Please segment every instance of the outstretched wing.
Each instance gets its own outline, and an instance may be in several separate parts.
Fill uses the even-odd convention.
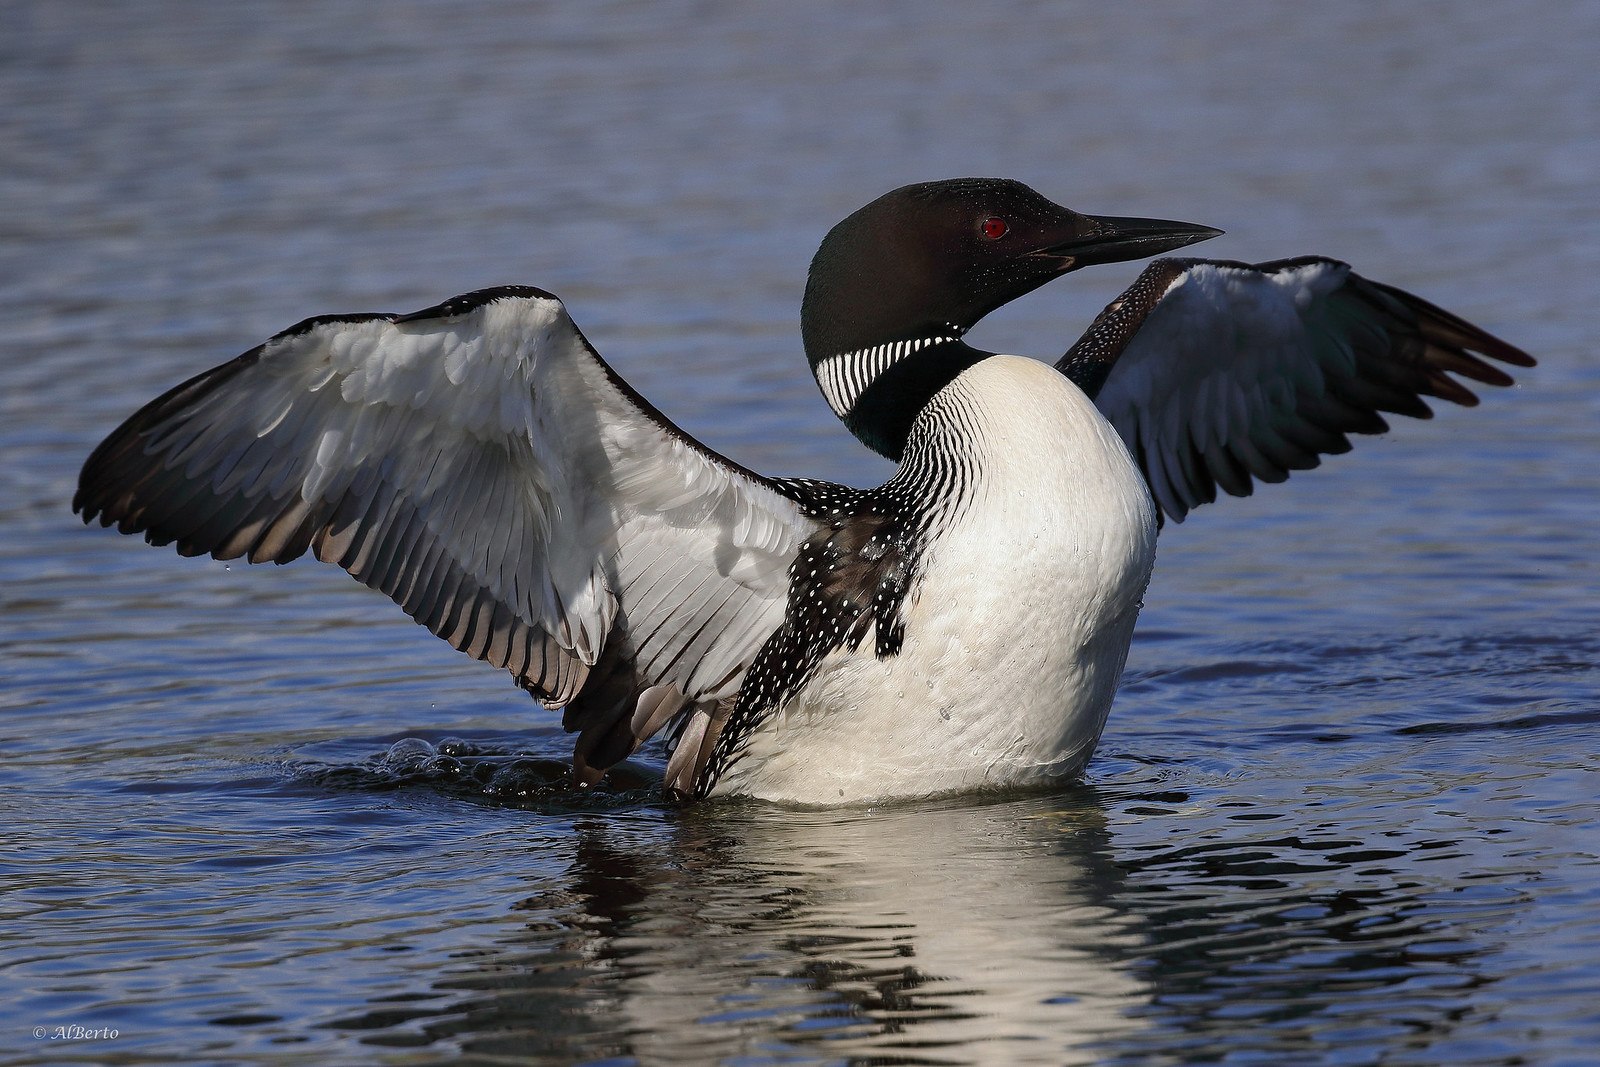
[[[236,359],[178,386],[135,414],[96,449],[82,471],[74,506],[84,517],[189,554],[285,563],[309,551],[391,597],[419,623],[467,654],[502,668],[551,708],[566,706],[566,727],[581,730],[575,763],[589,781],[686,707],[708,708],[733,695],[756,650],[782,619],[789,559],[815,525],[775,484],[736,466],[685,435],[640,398],[593,351],[554,296],[525,286],[474,292],[412,315],[327,316],[305,321]]]
[[[1531,367],[1534,359],[1465,321],[1409,293],[1361,278],[1342,262],[1311,257],[1253,265],[1192,259],[1157,259],[1056,365],[1090,395],[1130,448],[1162,513],[1180,522],[1193,507],[1215,500],[1218,487],[1236,496],[1250,495],[1254,479],[1282,482],[1290,471],[1315,468],[1323,455],[1349,451],[1348,433],[1384,433],[1389,427],[1379,412],[1431,418],[1424,395],[1472,406],[1478,399],[1451,374],[1489,385],[1511,385],[1511,377],[1486,360]]]

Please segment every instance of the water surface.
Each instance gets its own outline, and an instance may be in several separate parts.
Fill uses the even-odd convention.
[[[1039,4],[564,4],[12,4],[0,35],[0,804],[0,1054],[10,1062],[1082,1063],[1579,1064],[1600,1047],[1600,722],[1596,321],[1600,7],[1343,4],[1111,10]],[[869,484],[887,472],[832,421],[799,357],[797,310],[807,258],[832,221],[898,183],[967,173],[1010,174],[1083,211],[1190,219],[1230,231],[1203,251],[1248,260],[1319,251],[1448,306],[1540,356],[1520,388],[1359,443],[1356,454],[1168,529],[1120,698],[1085,786],[1057,792],[816,813],[735,802],[667,809],[650,790],[654,753],[597,796],[565,793],[554,768],[569,740],[496,672],[466,661],[340,573],[311,564],[259,569],[186,559],[78,523],[66,510],[79,463],[141,401],[313,312],[417,308],[482,285],[521,281],[554,290],[621,373],[686,428],[752,468]],[[1135,269],[1079,274],[996,314],[976,343],[1054,358]]]

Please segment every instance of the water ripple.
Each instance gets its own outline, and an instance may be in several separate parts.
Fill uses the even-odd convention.
[[[957,1063],[1578,1064],[1600,1047],[1600,796],[1597,524],[1600,372],[1593,355],[1598,7],[1560,1],[1506,15],[1490,5],[1169,6],[1156,21],[1135,5],[806,5],[441,3],[184,5],[10,4],[0,45],[0,627],[0,1018],[0,1057],[16,1063]],[[141,401],[312,313],[418,307],[482,285],[524,281],[557,290],[616,369],[686,429],[756,469],[871,484],[885,473],[820,404],[794,330],[806,264],[828,221],[904,181],[975,172],[1012,174],[1087,210],[1204,220],[1230,230],[1215,254],[1251,260],[1322,251],[1459,311],[1539,355],[1542,365],[1482,404],[1357,442],[1355,454],[1167,528],[1125,682],[1084,788],[826,813],[659,800],[660,752],[644,751],[608,788],[572,790],[562,764],[572,740],[499,673],[467,662],[341,574],[310,564],[261,569],[182,559],[77,523],[66,507],[88,449]],[[1054,357],[1135,271],[1084,271],[985,320],[975,343]],[[117,1029],[112,1041],[31,1039],[35,1026]]]

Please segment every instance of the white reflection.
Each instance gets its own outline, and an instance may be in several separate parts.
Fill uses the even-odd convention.
[[[1123,1037],[1142,1024],[1129,1011],[1146,1001],[1146,987],[1117,961],[1139,957],[1144,939],[1134,920],[1109,906],[1121,874],[1106,858],[1098,810],[1086,795],[1063,798],[851,812],[752,809],[739,813],[687,812],[673,841],[656,840],[641,854],[626,827],[595,825],[584,830],[573,881],[599,937],[586,945],[592,966],[621,970],[602,1010],[627,1048],[645,1062],[698,1063],[749,1056],[892,1057],[896,1062],[1091,1063],[1097,1058],[1087,1046]]]

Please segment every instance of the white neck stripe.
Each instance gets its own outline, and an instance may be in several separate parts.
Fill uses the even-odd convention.
[[[958,340],[958,334],[935,336],[894,342],[832,355],[819,362],[816,368],[816,378],[830,407],[840,418],[848,415],[868,386],[896,362],[928,346]]]

